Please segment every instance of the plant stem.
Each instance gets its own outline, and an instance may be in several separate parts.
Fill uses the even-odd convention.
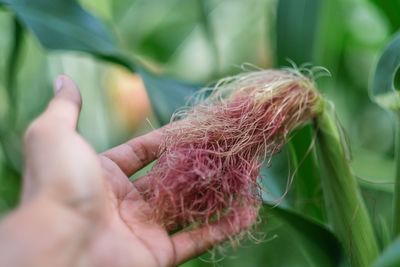
[[[395,240],[399,235],[400,237],[400,112],[396,112],[396,127],[395,150],[395,157],[396,167],[395,186],[393,200],[393,228],[392,239]]]
[[[316,145],[321,173],[321,178],[325,202],[329,221],[338,237],[342,242],[350,257],[352,266],[368,266],[377,258],[379,253],[376,239],[370,219],[358,186],[357,182],[352,174],[346,158],[345,151],[340,136],[339,132],[334,122],[335,121],[331,113],[325,108],[323,112],[317,116],[316,121],[317,139]]]

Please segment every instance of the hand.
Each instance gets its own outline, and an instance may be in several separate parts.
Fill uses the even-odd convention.
[[[71,79],[66,76],[59,76],[55,82],[55,96],[44,113],[31,124],[25,135],[25,169],[23,189],[20,206],[3,220],[0,226],[0,266],[174,266],[203,253],[216,244],[250,226],[255,218],[247,217],[246,209],[242,210],[243,220],[234,225],[229,224],[223,218],[209,227],[199,227],[173,235],[162,225],[153,222],[151,208],[139,192],[147,188],[146,176],[132,183],[128,177],[155,159],[161,139],[161,130],[157,130],[128,142],[98,155],[76,131],[81,104],[81,97],[78,89]]]

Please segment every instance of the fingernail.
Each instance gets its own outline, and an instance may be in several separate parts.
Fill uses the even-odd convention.
[[[57,93],[62,89],[63,85],[63,79],[62,77],[58,77],[56,80],[54,88],[54,92],[55,94]]]

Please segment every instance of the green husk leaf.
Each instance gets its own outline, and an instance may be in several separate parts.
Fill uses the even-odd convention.
[[[329,221],[338,237],[346,249],[350,257],[353,266],[368,266],[377,258],[379,253],[376,239],[371,222],[357,183],[351,172],[344,150],[343,144],[341,140],[339,132],[334,122],[333,116],[326,108],[322,113],[317,116],[315,125],[317,133],[316,147],[320,166],[323,191]]]

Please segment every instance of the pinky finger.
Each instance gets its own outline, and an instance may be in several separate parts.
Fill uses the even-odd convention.
[[[175,256],[176,254],[175,264],[178,265],[190,259],[200,255],[212,248],[212,247],[225,241],[230,237],[236,235],[245,230],[248,230],[254,223],[257,217],[257,213],[254,209],[248,208],[242,208],[235,214],[229,214],[222,218],[218,221],[207,225],[176,234],[171,239],[175,249]]]

